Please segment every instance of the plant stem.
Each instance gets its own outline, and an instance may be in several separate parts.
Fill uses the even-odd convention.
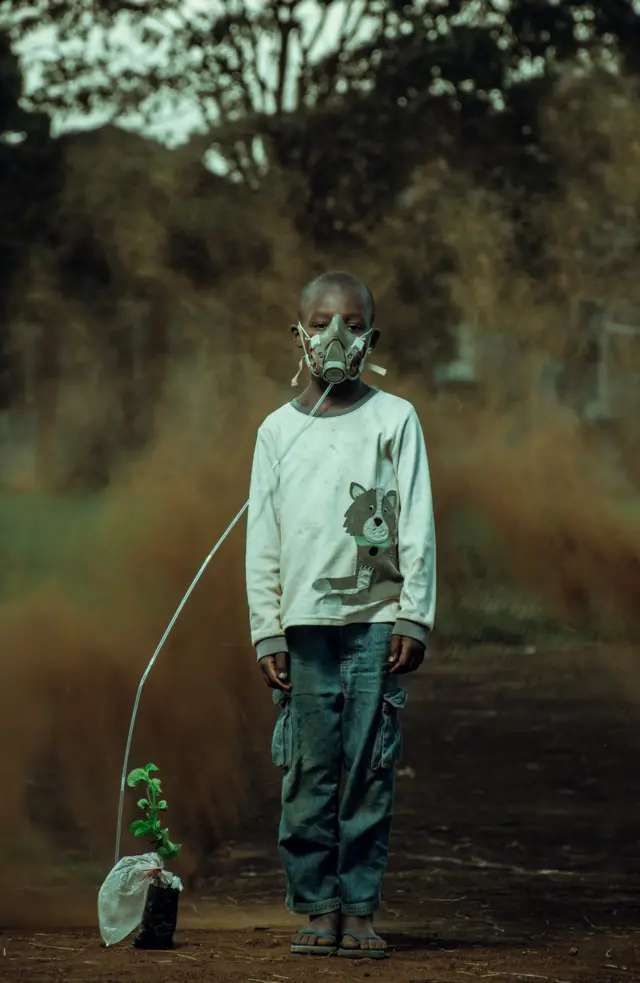
[[[154,824],[157,820],[157,813],[156,802],[157,802],[155,786],[148,784],[148,797],[150,802],[149,815],[150,821]],[[159,838],[156,834],[152,843],[153,848],[157,851],[160,844]]]

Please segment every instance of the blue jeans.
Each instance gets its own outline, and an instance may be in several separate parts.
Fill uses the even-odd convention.
[[[274,693],[280,710],[273,737],[272,750],[274,763],[283,769],[282,802],[279,847],[287,878],[287,907],[300,914],[317,915],[337,911],[354,915],[371,915],[380,905],[381,881],[386,870],[395,786],[395,765],[402,749],[398,712],[404,705],[407,694],[387,668],[393,625],[386,624],[353,624],[341,628],[306,626],[292,628],[286,633],[291,655],[291,694]]]

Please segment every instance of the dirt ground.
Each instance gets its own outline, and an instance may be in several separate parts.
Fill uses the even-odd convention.
[[[60,930],[0,929],[0,979],[8,982],[190,983],[197,980],[245,983],[300,983],[324,978],[340,983],[376,976],[396,983],[465,982],[472,979],[565,981],[571,983],[640,979],[640,771],[638,761],[640,703],[634,703],[635,653],[593,648],[562,652],[463,650],[439,653],[412,683],[405,718],[406,752],[399,780],[396,824],[380,925],[392,945],[392,957],[384,963],[288,956],[287,933],[296,923],[281,907],[282,881],[274,845],[277,810],[276,774],[272,802],[241,829],[223,856],[213,858],[209,874],[198,889],[184,892],[176,951],[156,954],[134,951],[128,941],[108,951],[101,947],[95,919],[95,893],[57,898]]]

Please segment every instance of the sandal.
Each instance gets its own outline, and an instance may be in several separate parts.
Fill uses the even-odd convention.
[[[337,936],[335,931],[331,929],[318,930],[305,925],[304,929],[299,930],[295,935],[305,935],[315,937],[318,941],[313,944],[296,944],[292,942],[290,946],[290,952],[294,954],[303,954],[323,956],[331,955],[336,953],[338,948],[337,943]],[[326,944],[320,944],[321,939],[327,940]],[[328,940],[332,940],[329,944]]]
[[[388,958],[389,954],[386,948],[362,948],[361,943],[367,941],[383,941],[376,933],[365,935],[361,935],[351,931],[347,931],[342,934],[342,943],[346,937],[350,938],[357,942],[357,946],[350,946],[346,947],[341,943],[338,951],[338,955],[346,958],[369,959],[383,959]]]

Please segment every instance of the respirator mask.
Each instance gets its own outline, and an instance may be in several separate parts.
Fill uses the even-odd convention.
[[[343,382],[356,380],[362,373],[369,350],[373,332],[372,328],[360,335],[355,335],[349,330],[340,314],[335,314],[327,328],[311,337],[300,322],[298,328],[302,342],[304,355],[300,362],[298,372],[292,381],[292,386],[296,386],[305,361],[312,375],[332,385],[338,385]],[[368,362],[368,368],[381,375],[385,375],[387,370]]]

